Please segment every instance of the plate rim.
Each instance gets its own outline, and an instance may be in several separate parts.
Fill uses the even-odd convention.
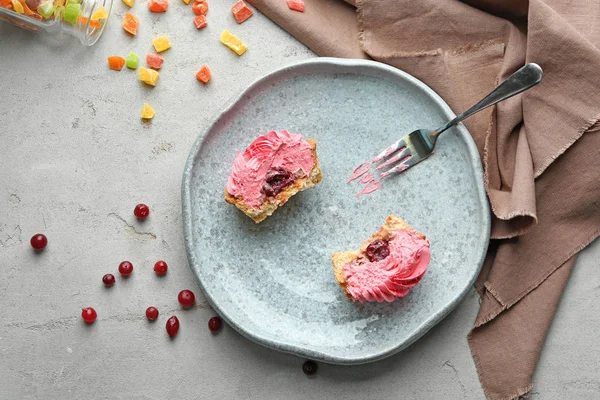
[[[191,148],[185,163],[181,188],[182,204],[182,220],[184,231],[184,241],[189,265],[207,301],[217,314],[223,318],[232,328],[251,341],[272,349],[331,364],[354,365],[377,361],[398,353],[410,346],[441,321],[460,304],[472,288],[485,260],[491,231],[491,215],[484,183],[484,174],[480,156],[472,136],[462,123],[455,126],[461,133],[467,149],[475,178],[480,184],[476,186],[480,202],[483,208],[483,231],[485,235],[481,237],[482,249],[477,269],[464,289],[440,311],[434,314],[421,325],[410,339],[400,343],[396,346],[376,353],[357,357],[342,357],[305,347],[280,342],[266,338],[236,323],[220,308],[207,290],[195,268],[200,265],[193,252],[193,232],[191,218],[191,177],[195,159],[205,139],[214,126],[227,114],[231,112],[235,107],[248,93],[277,75],[307,66],[318,66],[341,67],[345,69],[356,69],[365,68],[378,69],[396,76],[414,85],[438,104],[449,120],[456,116],[443,99],[432,89],[424,83],[406,72],[386,64],[375,61],[362,59],[345,59],[329,57],[317,57],[289,64],[259,77],[239,93],[235,95],[212,117],[198,136]]]

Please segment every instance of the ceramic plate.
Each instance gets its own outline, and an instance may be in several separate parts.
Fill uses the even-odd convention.
[[[455,116],[444,101],[426,85],[402,71],[373,61],[317,58],[283,68],[258,80],[229,105],[198,138],[187,161],[182,186],[185,239],[189,261],[209,302],[228,323],[246,337],[263,345],[309,358],[337,364],[359,364],[383,358],[406,348],[447,315],[471,288],[483,262],[489,237],[490,222],[480,157],[468,131],[461,125],[443,134],[438,142],[434,156],[403,174],[389,180],[379,192],[356,198],[361,186],[345,183],[354,168],[406,133],[418,128],[436,128]],[[236,152],[244,149],[257,137],[270,131],[283,129],[315,139],[323,174],[322,183],[297,195],[265,221],[257,224],[223,199],[223,192]],[[416,229],[426,234],[431,243],[431,263],[423,279],[407,296],[392,303],[354,303],[345,298],[333,275],[330,257],[333,252],[355,249],[381,225],[390,213],[400,216]]]

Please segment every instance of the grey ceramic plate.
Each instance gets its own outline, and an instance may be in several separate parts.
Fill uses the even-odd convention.
[[[185,238],[189,261],[209,302],[231,326],[250,339],[269,347],[330,363],[357,364],[384,358],[410,345],[449,313],[470,289],[482,265],[489,237],[490,223],[481,164],[475,145],[465,127],[461,125],[442,135],[433,157],[390,181],[379,192],[356,199],[359,186],[345,183],[354,167],[371,158],[401,135],[418,128],[435,128],[454,116],[444,101],[423,83],[399,70],[372,61],[318,58],[283,68],[258,80],[230,104],[200,136],[193,147],[185,168],[182,191]],[[243,150],[259,135],[282,129],[316,139],[324,180],[316,187],[297,195],[259,225],[223,200],[223,191],[237,150]],[[346,299],[333,277],[330,256],[335,251],[355,249],[378,228],[390,213],[399,215],[428,237],[431,243],[431,263],[423,280],[405,297],[391,304],[358,304]]]

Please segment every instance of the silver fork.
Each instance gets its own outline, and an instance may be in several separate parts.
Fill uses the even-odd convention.
[[[469,109],[436,130],[432,131],[421,129],[415,130],[394,143],[382,152],[372,161],[371,166],[380,163],[375,170],[382,171],[380,177],[382,179],[391,174],[402,172],[417,164],[432,154],[438,137],[442,133],[472,115],[499,102],[516,95],[536,85],[542,80],[543,72],[540,66],[534,63],[529,63],[522,67],[498,86],[489,94]]]

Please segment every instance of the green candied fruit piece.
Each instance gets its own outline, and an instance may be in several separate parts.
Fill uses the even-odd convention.
[[[130,69],[137,69],[138,65],[139,58],[137,54],[133,52],[130,52],[126,58],[126,66]]]
[[[54,11],[54,7],[51,1],[47,1],[37,7],[37,12],[45,19],[49,18],[53,15]]]
[[[67,0],[66,3],[66,5],[73,4],[81,4],[82,0]]]
[[[71,3],[66,6],[64,13],[63,19],[67,22],[73,25],[75,24],[77,18],[80,14],[81,10],[80,11],[81,8],[80,4],[72,3]]]

